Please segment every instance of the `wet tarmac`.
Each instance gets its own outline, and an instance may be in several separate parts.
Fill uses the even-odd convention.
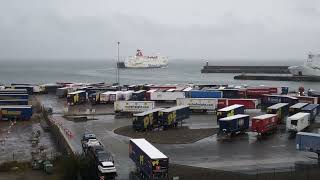
[[[18,161],[27,161],[31,160],[31,152],[34,148],[32,146],[31,140],[32,136],[32,132],[35,131],[40,130],[40,134],[39,145],[43,145],[48,156],[52,156],[56,151],[56,147],[49,132],[44,132],[39,123],[32,122],[28,121],[17,122],[13,125],[8,121],[2,121],[0,124],[0,142],[1,146],[0,151],[0,163],[2,162],[15,160]],[[11,124],[11,129],[10,127]]]
[[[284,130],[280,128],[277,133],[273,134],[262,139],[258,139],[256,134],[250,132],[236,136],[231,139],[226,139],[222,140],[215,135],[206,138],[194,143],[190,144],[169,145],[163,144],[156,144],[154,145],[169,157],[171,163],[195,166],[227,171],[235,171],[249,174],[271,170],[281,171],[296,166],[301,163],[304,164],[311,164],[317,162],[316,158],[316,154],[296,151],[295,146],[295,139],[290,137]],[[80,138],[85,131],[89,131],[95,133],[100,140],[104,145],[115,157],[115,163],[119,174],[118,179],[128,179],[129,172],[135,170],[135,166],[128,155],[128,148],[129,138],[113,133],[114,129],[131,124],[131,118],[120,118],[115,119],[113,115],[95,115],[96,120],[84,122],[74,122],[66,120],[58,115],[54,115],[60,118],[64,126],[68,128],[73,132],[74,136],[70,141],[81,152]],[[209,114],[207,115],[192,115],[189,119],[185,121],[184,126],[188,126],[191,128],[208,128],[217,127],[216,121],[214,115]],[[63,107],[58,104],[55,97],[42,98],[45,104],[49,104],[54,108],[54,112],[62,112]],[[253,116],[263,113],[260,111],[250,111],[249,114]]]

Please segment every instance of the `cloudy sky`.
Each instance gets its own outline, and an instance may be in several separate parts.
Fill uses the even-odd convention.
[[[0,0],[0,59],[63,59],[114,58],[117,52],[116,45],[117,40],[121,42],[121,56],[134,55],[136,49],[140,48],[147,54],[159,53],[173,58],[218,59],[288,59],[292,58],[297,59],[304,58],[308,52],[320,52],[320,0],[196,0],[116,0],[112,1],[106,0]]]

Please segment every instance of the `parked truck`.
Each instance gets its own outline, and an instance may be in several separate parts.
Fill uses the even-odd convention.
[[[230,116],[219,119],[219,134],[228,135],[232,136],[233,135],[244,132],[249,129],[249,115],[240,114],[236,114],[238,115]]]
[[[317,104],[318,104],[318,98],[317,97],[305,96],[293,96],[297,98],[300,103]]]
[[[28,100],[26,99],[10,99],[6,100],[0,100],[0,105],[28,105]]]
[[[297,103],[289,107],[289,116],[291,116],[299,112],[301,112],[304,107],[308,105],[308,103]]]
[[[309,116],[310,118],[310,113],[299,112],[299,113],[293,115],[288,117],[287,119],[286,126],[288,132],[290,132],[294,133],[299,132],[303,130],[309,126],[310,125]]]
[[[3,105],[5,106],[0,106],[0,120],[30,120],[32,116],[32,106],[30,105]]]
[[[25,89],[1,89],[0,92],[0,94],[28,94],[27,90]]]
[[[147,141],[144,139],[131,139],[129,143],[129,156],[135,164],[136,165],[137,171],[140,175],[142,180],[143,179],[168,179],[169,159],[169,158]]]
[[[94,93],[93,93],[89,95],[88,94],[88,98],[89,102],[93,105],[98,104],[100,104],[100,98],[101,92],[96,92]]]
[[[74,105],[81,104],[85,103],[87,99],[87,95],[85,91],[76,91],[74,92],[68,93],[67,96],[67,101],[68,105]]]
[[[170,127],[177,127],[178,123],[181,122],[182,124],[182,120],[189,118],[190,114],[190,111],[189,106],[176,106],[171,108],[165,109],[160,111],[160,121],[164,129],[166,129]]]
[[[218,99],[212,98],[178,98],[176,102],[177,104],[177,106],[183,105],[185,106],[189,106],[190,110],[195,111],[200,111],[204,112],[211,111],[215,111],[217,107],[218,103]]]
[[[114,111],[117,113],[125,112],[132,113],[142,112],[150,110],[155,108],[155,102],[153,101],[117,101],[115,102],[114,103]]]
[[[150,94],[150,100],[155,101],[176,101],[176,99],[181,98],[185,98],[185,93],[183,92],[178,92],[162,91],[155,91]]]
[[[223,98],[218,100],[218,107],[219,109],[236,104],[243,105],[244,105],[245,110],[246,109],[257,109],[258,103],[259,105],[258,99],[227,99]]]
[[[56,95],[60,98],[65,98],[69,92],[69,88],[67,87],[61,87],[63,88],[58,88],[56,91]]]
[[[17,99],[28,99],[29,97],[29,95],[27,94],[0,94],[0,100],[4,100]]]
[[[278,124],[278,118],[276,114],[265,114],[263,115],[257,116],[252,118],[251,132],[252,131],[258,133],[258,135],[262,135],[274,132],[277,128]]]
[[[158,108],[150,110],[141,113],[133,114],[133,117],[132,126],[135,131],[141,131],[152,130],[153,128],[157,128],[161,127],[161,123],[159,119],[160,111],[165,109],[163,108]]]
[[[213,91],[203,90],[192,90],[188,91],[185,91],[186,97],[191,98],[222,98],[223,96],[223,92],[217,90]]]
[[[279,123],[281,123],[284,119],[287,115],[288,117],[289,111],[289,104],[287,103],[280,103],[273,105],[267,108],[267,113],[270,114],[277,114],[277,115],[279,119]]]
[[[245,111],[244,105],[234,104],[235,105],[228,106],[224,108],[218,110],[217,113],[217,121],[218,123],[219,119],[227,117],[232,116],[239,114],[244,114],[244,109]]]
[[[310,104],[306,106],[301,109],[302,112],[310,113],[310,115],[309,120],[312,121],[310,122],[315,121],[315,119],[319,112],[320,105],[318,104]]]
[[[316,133],[298,132],[296,135],[296,149],[300,151],[304,151],[316,153],[318,156],[318,160],[320,160],[320,134]]]
[[[146,90],[138,90],[140,91],[133,92],[132,95],[132,100],[135,101],[144,101],[146,98]]]

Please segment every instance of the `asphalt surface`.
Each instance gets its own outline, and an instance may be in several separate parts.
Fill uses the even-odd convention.
[[[281,171],[302,164],[311,164],[316,162],[316,154],[301,152],[295,150],[295,139],[290,137],[284,130],[278,130],[278,132],[262,139],[257,139],[256,134],[250,132],[245,134],[239,135],[230,139],[222,139],[214,135],[191,144],[176,145],[154,144],[159,149],[170,158],[170,162],[178,164],[209,168],[227,171],[233,171],[251,174],[257,171],[261,172],[271,170]],[[98,120],[93,120],[85,122],[74,122],[66,120],[59,115],[55,115],[60,117],[64,126],[68,128],[73,132],[74,136],[70,141],[81,151],[80,140],[82,135],[86,130],[96,134],[97,136],[104,145],[115,157],[115,163],[119,174],[118,179],[128,179],[129,172],[135,170],[135,166],[128,156],[128,148],[129,138],[112,133],[114,129],[131,124],[131,119],[125,118],[115,119],[113,115],[98,115],[94,117]],[[208,128],[217,127],[216,121],[214,115],[210,114],[206,115],[192,115],[189,119],[185,121],[184,125],[193,128]],[[54,112],[63,112],[63,101],[60,99],[57,104],[56,96],[47,95],[40,97],[44,104],[49,104],[54,108]],[[259,111],[251,111],[247,113],[254,116],[264,113]],[[111,107],[105,105],[105,111],[109,113]],[[312,131],[319,131],[318,128]],[[103,110],[103,106],[99,107]]]

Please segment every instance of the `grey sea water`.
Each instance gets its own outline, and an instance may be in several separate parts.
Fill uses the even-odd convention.
[[[67,61],[59,60],[0,60],[0,83],[4,84],[17,83],[51,83],[64,81],[65,82],[105,82],[112,83],[116,81],[116,74],[115,61],[109,60],[69,60]],[[201,74],[200,70],[205,63],[205,60],[182,60],[176,59],[170,61],[168,68],[152,69],[120,69],[120,84],[126,84],[149,83],[156,84],[177,83],[226,84],[241,85],[243,84],[255,86],[259,85],[286,86],[296,89],[301,86],[304,86],[305,88],[320,89],[318,82],[307,82],[263,81],[246,81],[234,80],[233,77],[237,74]],[[250,61],[221,60],[219,61],[209,61],[209,65],[288,65],[301,64],[304,60],[298,61],[289,60],[287,61],[272,61],[268,60]]]

